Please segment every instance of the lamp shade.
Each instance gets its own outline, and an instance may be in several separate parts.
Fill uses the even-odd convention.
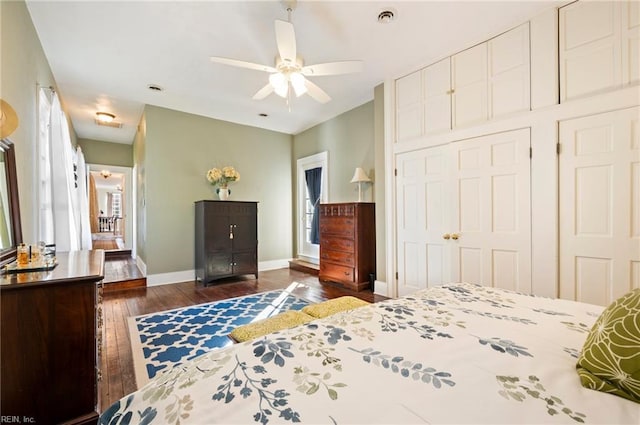
[[[365,171],[362,168],[358,167],[355,171],[354,175],[351,181],[351,183],[367,182],[371,182],[371,180],[367,175]]]

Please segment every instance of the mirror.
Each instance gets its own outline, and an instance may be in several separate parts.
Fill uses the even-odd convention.
[[[15,259],[16,248],[22,241],[22,234],[20,218],[19,203],[14,145],[9,139],[0,139],[0,166],[4,171],[0,170],[0,264],[6,263]]]

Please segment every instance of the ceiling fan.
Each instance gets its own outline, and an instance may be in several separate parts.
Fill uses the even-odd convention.
[[[265,65],[222,57],[211,57],[210,60],[217,63],[262,71],[269,73],[269,83],[255,93],[253,100],[260,100],[274,92],[289,102],[292,91],[298,97],[306,93],[320,103],[325,103],[331,100],[329,94],[305,77],[334,75],[361,72],[363,68],[363,61],[355,60],[323,63],[305,66],[302,58],[297,55],[295,33],[291,20],[291,13],[295,8],[297,1],[284,1],[288,15],[288,21],[275,20],[275,32],[278,51],[274,66]]]

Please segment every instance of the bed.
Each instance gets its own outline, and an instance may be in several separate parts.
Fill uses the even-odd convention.
[[[101,424],[149,423],[176,424],[286,423],[369,424],[438,423],[506,424],[521,423],[579,423],[640,424],[640,404],[618,396],[584,388],[576,371],[576,363],[586,337],[604,307],[563,300],[530,296],[493,288],[458,283],[427,289],[413,294],[340,313],[264,337],[208,353],[162,374],[137,391],[111,405],[100,417]]]

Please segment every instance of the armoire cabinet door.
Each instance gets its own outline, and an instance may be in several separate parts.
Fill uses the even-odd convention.
[[[607,305],[633,288],[640,288],[640,131],[640,107],[627,109],[559,122],[559,131],[561,148],[559,156],[559,255],[560,297],[594,304]]]

